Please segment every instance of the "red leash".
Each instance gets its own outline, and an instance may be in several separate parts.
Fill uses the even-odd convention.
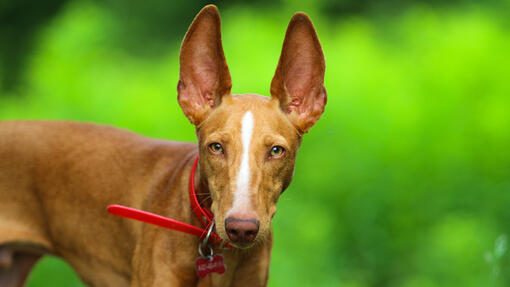
[[[195,173],[199,158],[197,156],[192,167],[188,189],[191,203],[192,209],[205,229],[200,228],[186,223],[169,218],[144,211],[124,206],[114,204],[108,206],[107,210],[112,214],[118,216],[136,220],[174,230],[190,234],[201,238],[202,239],[206,237],[207,231],[213,222],[213,214],[207,209],[202,207],[199,202],[196,193],[194,183]],[[221,244],[223,241],[216,232],[212,232],[209,239],[210,243],[217,245]],[[231,248],[233,247],[226,242],[225,246]]]

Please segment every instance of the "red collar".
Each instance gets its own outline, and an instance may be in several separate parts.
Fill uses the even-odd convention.
[[[196,194],[194,182],[195,182],[195,174],[199,159],[199,156],[197,155],[191,170],[190,178],[188,187],[188,191],[191,205],[192,209],[199,220],[203,226],[208,228],[212,224],[213,214],[206,208],[201,206],[199,202]]]
[[[195,174],[198,163],[198,156],[197,156],[192,167],[188,189],[192,209],[201,223],[204,229],[182,222],[148,212],[124,206],[114,204],[108,206],[107,210],[112,214],[118,216],[132,219],[170,229],[190,234],[201,238],[202,239],[206,237],[207,231],[213,222],[213,214],[207,209],[201,206],[197,198],[194,183]],[[223,241],[216,232],[212,232],[208,242],[217,245],[221,244]],[[225,246],[231,248],[232,246],[225,242]]]

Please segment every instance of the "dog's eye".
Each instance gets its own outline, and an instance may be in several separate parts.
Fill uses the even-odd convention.
[[[270,157],[274,158],[278,158],[282,156],[284,154],[285,150],[283,147],[279,146],[273,146],[270,151]]]
[[[216,154],[223,154],[224,152],[222,145],[218,143],[211,143],[209,146],[210,151]]]

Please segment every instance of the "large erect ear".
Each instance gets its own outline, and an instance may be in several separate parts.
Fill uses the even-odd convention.
[[[324,84],[325,62],[323,52],[315,30],[311,21],[307,15],[301,12],[297,12],[292,18],[288,26],[281,54],[274,78],[273,78],[270,91],[272,96],[278,99],[282,110],[287,113],[289,118],[296,128],[302,133],[306,133],[315,123],[323,113],[327,98]]]
[[[213,5],[208,5],[201,10],[192,23],[186,34],[181,47],[180,58],[180,76],[178,86],[178,101],[185,114],[194,125],[200,124],[207,116],[212,109],[220,104],[222,96],[230,93],[231,87],[231,80],[230,75],[223,51],[221,39],[220,22],[220,16],[217,7]]]

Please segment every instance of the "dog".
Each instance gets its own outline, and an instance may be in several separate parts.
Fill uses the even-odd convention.
[[[45,253],[61,257],[71,265],[83,282],[92,286],[267,286],[272,243],[271,219],[275,216],[277,200],[290,183],[293,176],[296,154],[304,136],[323,114],[327,97],[324,85],[325,61],[321,46],[312,23],[306,14],[299,12],[292,17],[285,36],[282,51],[270,89],[271,97],[249,94],[231,95],[231,78],[222,48],[219,11],[214,5],[203,8],[195,18],[183,40],[180,55],[180,75],[178,85],[178,102],[187,118],[195,126],[198,144],[152,139],[109,126],[83,123],[43,121],[0,121],[0,286],[22,286],[32,267]],[[172,219],[192,229],[201,228],[208,233],[197,236],[111,215],[106,208],[113,203],[159,215],[161,220]],[[223,263],[213,266],[198,265],[220,255]],[[211,218],[204,227],[205,216],[197,217],[196,208],[207,210]],[[198,276],[197,270],[210,268],[212,273]],[[221,243],[209,241],[212,237],[219,239]],[[199,203],[193,208],[190,199]],[[214,268],[220,266],[225,268],[220,272]]]

